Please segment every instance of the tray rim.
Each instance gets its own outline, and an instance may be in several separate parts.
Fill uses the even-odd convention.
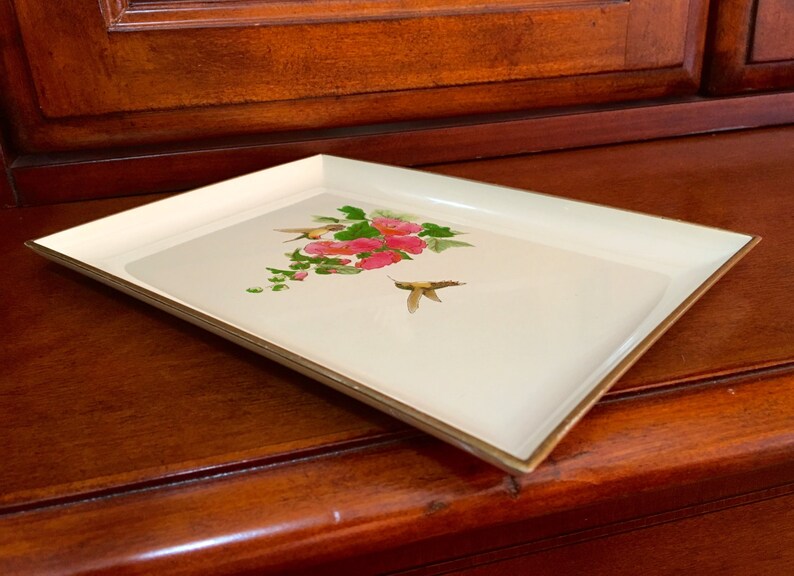
[[[514,190],[591,206],[746,236],[749,240],[710,275],[661,321],[580,400],[525,459],[517,457],[410,405],[390,397],[365,384],[217,318],[123,278],[39,243],[53,234],[25,242],[26,246],[47,259],[87,276],[156,307],[309,377],[477,456],[511,474],[525,474],[531,472],[543,461],[570,430],[632,365],[721,278],[761,241],[760,236],[584,201],[457,177],[430,173],[419,170],[325,155],[316,155],[286,164],[315,159],[331,158],[335,160],[409,170],[430,176],[460,180],[475,184]],[[245,178],[246,174],[222,182]],[[175,195],[152,203],[167,201]]]

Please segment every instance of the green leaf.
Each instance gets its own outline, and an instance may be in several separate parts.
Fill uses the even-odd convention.
[[[301,253],[301,249],[297,248],[291,253],[285,254],[294,262],[312,262],[317,259],[305,255]]]
[[[279,291],[288,290],[289,286],[285,284],[276,284],[271,287],[271,290],[275,292]]]
[[[325,257],[318,259],[318,264],[323,265],[336,267],[344,265],[341,258],[331,257]]]
[[[393,249],[389,249],[394,252],[395,252],[400,255],[403,260],[413,260],[413,258],[407,253],[401,250]]]
[[[428,249],[436,253],[440,253],[447,249],[455,247],[472,247],[472,245],[462,241],[442,239],[434,237],[430,237],[426,240]]]
[[[305,262],[296,262],[290,265],[290,269],[295,270],[305,270],[310,268],[312,264]]]
[[[357,274],[362,272],[362,269],[351,266],[344,265],[344,266],[333,267],[337,274],[348,275],[352,275]]]
[[[352,266],[342,265],[337,266],[319,266],[315,269],[315,273],[323,275],[334,274],[351,275],[361,273],[362,269]]]
[[[415,215],[404,213],[400,213],[393,211],[385,209],[377,209],[371,212],[371,217],[380,217],[400,220],[408,222],[413,222],[418,219]]]
[[[333,235],[335,239],[343,241],[354,240],[360,238],[374,238],[379,236],[382,234],[377,229],[369,225],[365,220],[354,224],[341,231]]]
[[[260,293],[264,291],[265,290],[261,287],[257,286],[253,287],[246,288],[246,292],[251,293]]]
[[[449,227],[442,227],[432,223],[422,223],[423,230],[417,235],[421,237],[442,238],[447,238],[455,236],[457,232],[453,232]]]
[[[275,275],[278,275],[291,276],[295,274],[295,270],[284,270],[275,268],[267,267],[266,269]]]
[[[329,223],[338,223],[341,221],[337,218],[324,216],[318,216],[316,215],[312,217],[314,222]]]
[[[364,211],[359,208],[347,205],[337,210],[345,214],[348,220],[366,220],[366,215]]]

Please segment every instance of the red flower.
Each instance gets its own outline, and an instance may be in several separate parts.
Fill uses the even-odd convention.
[[[323,256],[334,255],[353,255],[364,252],[369,252],[382,247],[382,240],[371,238],[358,238],[358,239],[347,241],[319,241],[308,244],[304,249],[307,254]]]
[[[381,268],[403,260],[399,253],[391,251],[383,251],[381,252],[377,252],[369,256],[358,261],[355,266],[364,270],[371,270]]]
[[[385,236],[403,236],[421,231],[422,227],[417,224],[393,218],[389,218],[379,217],[372,220],[371,225],[381,232]]]
[[[294,274],[292,278],[297,281],[301,281],[305,279],[308,275],[308,273],[304,271],[299,271]]]
[[[401,250],[413,254],[420,254],[427,245],[425,241],[417,236],[390,236],[386,238],[386,246],[392,249]]]

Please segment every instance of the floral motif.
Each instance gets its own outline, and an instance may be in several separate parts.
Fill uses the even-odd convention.
[[[392,236],[385,239],[385,243],[388,248],[395,250],[402,250],[411,254],[418,255],[427,247],[427,243],[423,239],[416,236]]]
[[[381,268],[398,262],[403,259],[399,252],[388,250],[386,251],[377,252],[361,259],[354,265],[358,268],[365,270],[371,270]]]
[[[304,281],[311,271],[319,275],[351,275],[392,265],[421,254],[427,249],[438,254],[452,247],[468,247],[472,244],[450,239],[462,233],[433,223],[416,223],[413,217],[378,209],[369,215],[362,209],[351,206],[343,206],[337,210],[342,213],[342,217],[314,216],[314,227],[277,229],[278,232],[298,233],[302,235],[286,241],[311,240],[306,245],[285,254],[290,261],[286,268],[266,267],[270,274],[268,288],[273,291],[289,290],[289,282]],[[258,286],[246,289],[250,293],[261,293],[266,289]]]
[[[407,222],[396,218],[377,217],[372,219],[372,226],[379,230],[384,236],[403,236],[423,231],[422,230],[422,226],[411,222]]]
[[[313,242],[307,245],[304,250],[307,254],[323,256],[332,255],[353,255],[365,252],[376,250],[382,247],[384,241],[371,238],[359,238],[354,240],[337,242],[331,241],[323,241]]]

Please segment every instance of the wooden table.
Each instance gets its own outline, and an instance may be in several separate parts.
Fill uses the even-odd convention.
[[[437,171],[762,235],[763,241],[680,320],[572,431],[535,473],[515,478],[301,376],[35,255],[21,242],[152,200],[138,197],[0,211],[2,364],[0,371],[0,574],[267,574],[271,573],[550,574],[793,574],[794,565],[794,128],[778,128],[428,167]]]

